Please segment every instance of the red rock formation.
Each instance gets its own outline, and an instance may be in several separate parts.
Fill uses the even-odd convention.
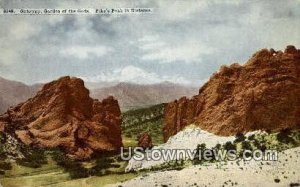
[[[138,147],[142,147],[143,149],[152,148],[153,146],[151,137],[148,132],[144,132],[146,133],[143,133],[140,137],[138,141]]]
[[[93,99],[89,97],[89,90],[85,88],[83,80],[76,78],[64,77],[45,85],[42,90],[38,92],[36,96],[17,106],[9,109],[6,113],[0,116],[0,127],[4,127],[4,131],[14,134],[23,142],[29,145],[48,148],[59,147],[63,149],[71,156],[77,159],[86,159],[90,157],[92,153],[96,152],[111,151],[118,151],[122,144],[120,123],[121,125],[121,114],[118,102],[113,97],[109,97],[101,102]]]
[[[219,72],[215,73],[205,85],[199,90],[199,94],[190,99],[184,97],[168,104],[165,109],[164,130],[164,136],[165,140],[179,131],[187,125],[194,123],[203,129],[219,135],[233,135],[239,132],[244,132],[262,129],[276,131],[285,128],[300,128],[300,50],[292,46],[288,46],[284,52],[279,51],[263,49],[254,54],[250,60],[245,65],[233,64],[230,66],[222,66]]]

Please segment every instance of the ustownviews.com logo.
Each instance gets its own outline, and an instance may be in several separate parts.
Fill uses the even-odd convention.
[[[121,156],[122,160],[128,160],[133,159],[137,161],[147,160],[148,161],[157,161],[162,160],[166,161],[175,160],[194,160],[213,161],[211,160],[220,161],[232,161],[240,159],[247,161],[253,160],[258,161],[278,161],[278,150],[265,150],[263,151],[258,149],[256,150],[246,150],[240,151],[234,150],[214,149],[216,148],[210,149],[205,149],[201,150],[197,149],[191,150],[193,149],[148,149],[144,150],[143,148],[139,147],[130,147],[125,152],[124,148],[121,148]]]

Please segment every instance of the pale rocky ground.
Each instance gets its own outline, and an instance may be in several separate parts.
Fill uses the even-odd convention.
[[[163,150],[174,149],[184,149],[195,150],[199,144],[205,143],[206,144],[206,148],[211,148],[215,146],[217,144],[223,144],[227,142],[228,141],[232,141],[236,138],[233,136],[218,136],[214,134],[210,133],[192,125],[187,127],[184,130],[169,138],[169,140],[165,143],[158,146],[153,147],[152,150],[157,149]],[[170,161],[171,160],[163,160],[165,159],[157,160],[152,160],[148,161],[146,160],[138,161],[132,158],[129,162],[127,168],[126,166],[126,171],[131,171],[136,170],[147,169],[160,164]],[[250,136],[251,134],[258,133],[263,133],[265,132],[257,131],[253,131],[255,132],[250,132],[245,135],[246,136]],[[150,158],[150,154],[148,154],[149,156]]]
[[[227,162],[224,166],[219,163],[213,163],[205,165],[197,165],[186,168],[179,171],[174,170],[170,171],[162,171],[150,173],[119,184],[109,185],[110,186],[119,186],[128,187],[137,186],[141,187],[162,186],[164,185],[169,186],[247,186],[251,187],[256,186],[291,186],[294,184],[300,183],[300,147],[284,151],[278,154],[278,161],[258,161],[252,160],[247,162],[241,161],[237,163],[237,161],[233,161]],[[280,181],[276,183],[274,179],[279,179]]]

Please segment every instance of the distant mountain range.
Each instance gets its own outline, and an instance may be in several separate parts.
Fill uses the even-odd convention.
[[[40,84],[29,86],[20,82],[8,80],[1,77],[0,78],[0,113],[2,113],[6,111],[9,107],[25,101],[29,98],[35,95],[39,88],[40,89],[42,85]]]
[[[183,95],[190,96],[197,94],[198,89],[186,86],[184,86],[168,82],[159,83],[159,84],[146,85],[142,85],[130,83],[88,83],[87,81],[86,85],[91,91],[91,97],[101,100],[111,95],[115,97],[119,102],[120,106],[123,111],[150,106],[162,103],[166,103],[178,98]],[[0,77],[0,113],[4,113],[9,107],[25,101],[29,98],[34,96],[38,90],[42,88],[43,84],[27,85],[23,83],[15,81],[8,80]]]
[[[162,103],[168,102],[174,99],[177,99],[183,95],[187,96],[191,96],[197,93],[199,89],[195,88],[181,85],[168,82],[164,82],[158,84],[144,85],[128,83],[120,83],[114,86],[103,88],[95,89],[91,91],[92,97],[101,100],[106,97],[110,95],[114,96],[119,102],[121,109],[124,111],[132,109],[141,108]]]

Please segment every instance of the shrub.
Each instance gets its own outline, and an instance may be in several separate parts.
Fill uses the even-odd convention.
[[[4,175],[5,173],[5,171],[1,170],[0,171],[0,175]]]
[[[57,150],[57,151],[52,152],[52,159],[56,161],[58,165],[62,166],[69,174],[72,179],[85,178],[91,176],[95,176],[93,175],[100,176],[110,174],[109,168],[119,168],[120,166],[119,164],[115,164],[115,159],[108,157],[112,155],[98,155],[101,157],[96,160],[96,165],[91,168],[85,168],[82,164],[82,162],[74,160],[65,155],[62,151]]]
[[[242,148],[240,153],[240,157],[244,156],[243,155],[243,151],[248,150],[252,150],[252,148],[250,142],[246,141],[243,141],[241,145],[242,145]],[[246,156],[250,156],[252,154],[248,153],[247,152]]]
[[[3,170],[11,170],[12,168],[11,163],[7,162],[0,161],[0,169]]]
[[[255,140],[255,134],[253,134],[249,136],[248,139],[248,140],[253,141]]]
[[[216,144],[216,146],[214,148],[218,150],[221,149],[222,145],[221,147],[221,144],[217,143],[219,144]]]
[[[4,144],[6,141],[6,137],[4,133],[0,132],[0,144]]]
[[[228,151],[231,150],[236,150],[236,145],[234,144],[230,141],[227,142],[223,145],[224,149]]]
[[[87,168],[82,167],[81,163],[72,159],[71,159],[65,155],[62,151],[56,150],[52,152],[52,157],[54,161],[56,161],[57,164],[63,167],[65,171],[69,173],[70,177],[73,179],[84,178],[90,176],[90,175]]]
[[[280,181],[280,179],[274,179],[275,183],[279,183]]]
[[[21,152],[23,153],[24,157],[25,158],[20,159],[16,159],[17,164],[21,165],[26,167],[37,168],[41,167],[43,164],[47,164],[47,159],[45,154],[45,150],[38,148],[31,148],[27,146],[25,146],[21,148]]]
[[[197,147],[195,156],[193,160],[193,164],[200,164],[204,161],[203,160],[199,158],[202,158],[203,155],[202,155],[204,151],[206,148],[206,144],[204,143],[200,144],[198,144]]]
[[[291,132],[292,131],[288,128],[284,129],[282,129],[277,135],[277,140],[280,142],[288,144],[288,143],[292,143],[294,144],[295,142],[293,138],[291,136],[290,138]]]
[[[242,145],[242,149],[245,150],[252,150],[252,146],[251,146],[250,142],[247,141],[243,141],[241,145]]]
[[[238,132],[235,137],[236,139],[235,138],[234,143],[236,143],[244,141],[246,138],[243,133]]]

